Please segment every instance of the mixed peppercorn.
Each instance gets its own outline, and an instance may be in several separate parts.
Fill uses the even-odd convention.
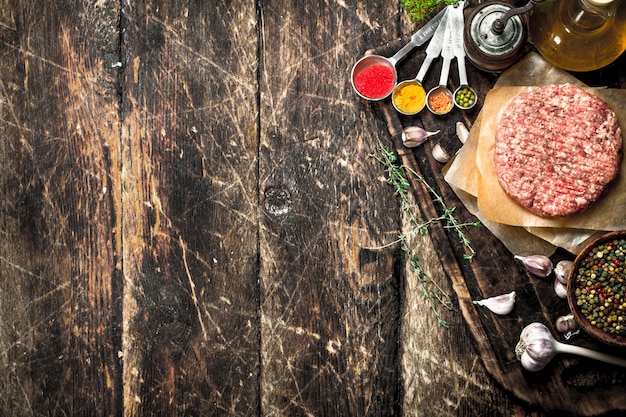
[[[589,251],[587,255],[580,264],[574,281],[576,302],[581,312],[591,324],[608,333],[626,337],[626,239],[616,239],[605,243],[600,244]]]

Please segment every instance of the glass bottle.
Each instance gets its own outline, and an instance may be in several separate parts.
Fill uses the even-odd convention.
[[[619,57],[626,49],[626,8],[621,4],[623,0],[545,0],[536,4],[532,10],[529,20],[529,34],[532,42],[542,56],[552,64],[563,69],[576,72],[584,72],[596,70],[609,64]]]

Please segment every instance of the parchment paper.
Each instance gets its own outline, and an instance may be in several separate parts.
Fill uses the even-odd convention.
[[[605,231],[619,230],[626,227],[624,212],[614,209],[626,207],[626,175],[622,175],[626,170],[626,158],[622,158],[622,165],[619,177],[608,187],[608,192],[590,206],[585,212],[570,217],[543,217],[533,214],[510,198],[499,185],[496,175],[494,160],[495,136],[500,113],[510,100],[521,93],[537,87],[503,87],[494,89],[488,93],[483,110],[485,115],[493,115],[493,117],[483,117],[479,137],[476,163],[479,172],[478,179],[478,207],[485,217],[497,222],[515,226],[532,227],[571,228]],[[583,88],[587,91],[601,98],[618,113],[621,106],[625,106],[626,100],[626,90],[619,90],[622,94],[622,102],[613,94],[603,94],[611,90]],[[617,114],[621,125],[626,126],[626,117],[621,110],[622,115]]]
[[[552,66],[535,53],[531,53],[517,64],[503,73],[492,90],[486,97],[484,106],[470,132],[469,138],[456,156],[444,169],[445,179],[470,211],[515,254],[550,254],[559,246],[575,254],[591,239],[605,231],[626,229],[626,217],[623,212],[626,205],[626,158],[623,159],[620,175],[602,198],[582,214],[566,218],[542,218],[531,213],[508,197],[497,181],[493,159],[493,149],[495,141],[495,129],[500,111],[518,93],[537,86],[569,82],[580,86],[606,101],[617,112],[624,138],[626,134],[626,90],[608,89],[591,89],[569,74]]]

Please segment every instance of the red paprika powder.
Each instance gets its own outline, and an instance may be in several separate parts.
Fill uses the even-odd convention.
[[[354,85],[358,92],[364,96],[373,99],[385,97],[393,88],[395,75],[393,69],[381,64],[378,64],[365,68],[356,75],[354,79]]]

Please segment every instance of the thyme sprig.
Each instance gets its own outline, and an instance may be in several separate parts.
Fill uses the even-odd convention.
[[[459,222],[454,215],[456,207],[448,207],[444,200],[430,184],[419,174],[409,167],[398,164],[398,159],[395,153],[387,148],[384,144],[379,144],[380,151],[380,155],[372,154],[371,156],[377,160],[383,167],[386,174],[386,182],[394,187],[394,194],[400,197],[402,210],[411,215],[410,223],[414,225],[412,232],[416,232],[423,235],[432,224],[443,222],[443,227],[447,229],[453,229],[466,250],[464,258],[471,261],[476,253],[464,232],[465,227],[480,227],[480,221],[468,222]],[[440,206],[442,214],[436,217],[420,222],[417,217],[413,215],[414,209],[409,202],[410,183],[403,169],[412,175],[425,186],[428,191],[433,197],[433,201]],[[396,240],[384,246],[386,247],[407,240],[401,236]]]
[[[428,305],[439,326],[449,329],[447,321],[441,317],[436,304],[438,303],[449,310],[453,309],[452,301],[448,293],[435,282],[426,272],[422,266],[418,257],[409,249],[407,245],[402,245],[402,250],[408,258],[410,263],[411,271],[415,273],[422,290],[422,295],[423,299],[428,300]]]
[[[401,166],[417,178],[420,182],[424,184],[428,191],[432,194],[434,199],[433,201],[439,205],[444,212],[438,217],[431,219],[424,223],[418,225],[419,232],[423,234],[426,232],[426,228],[431,224],[437,223],[441,221],[445,221],[444,229],[454,229],[460,241],[466,249],[466,253],[462,256],[466,259],[471,261],[476,254],[475,250],[473,249],[469,240],[463,231],[467,226],[480,227],[480,221],[470,222],[459,222],[454,215],[455,207],[448,207],[442,198],[424,178],[409,167]]]
[[[454,217],[455,207],[448,207],[443,199],[429,183],[420,175],[409,167],[399,164],[397,155],[382,143],[378,145],[381,153],[370,155],[382,165],[386,175],[386,182],[394,187],[394,194],[401,199],[401,209],[410,216],[410,222],[413,226],[411,233],[425,234],[430,226],[437,223],[443,223],[444,228],[455,230],[458,237],[466,249],[464,259],[471,260],[476,254],[464,232],[465,228],[470,226],[479,227],[481,222],[460,222]],[[407,234],[401,234],[397,239],[381,247],[385,248],[399,243],[408,259],[412,270],[415,274],[423,292],[423,298],[429,300],[429,306],[439,325],[445,328],[449,327],[447,322],[440,315],[437,308],[437,303],[448,309],[452,309],[452,303],[449,296],[425,271],[417,255],[413,253],[408,244],[408,238]],[[433,197],[433,201],[441,207],[442,215],[422,222],[414,215],[415,210],[409,199],[410,183],[403,169],[412,175],[425,186],[428,191]]]

